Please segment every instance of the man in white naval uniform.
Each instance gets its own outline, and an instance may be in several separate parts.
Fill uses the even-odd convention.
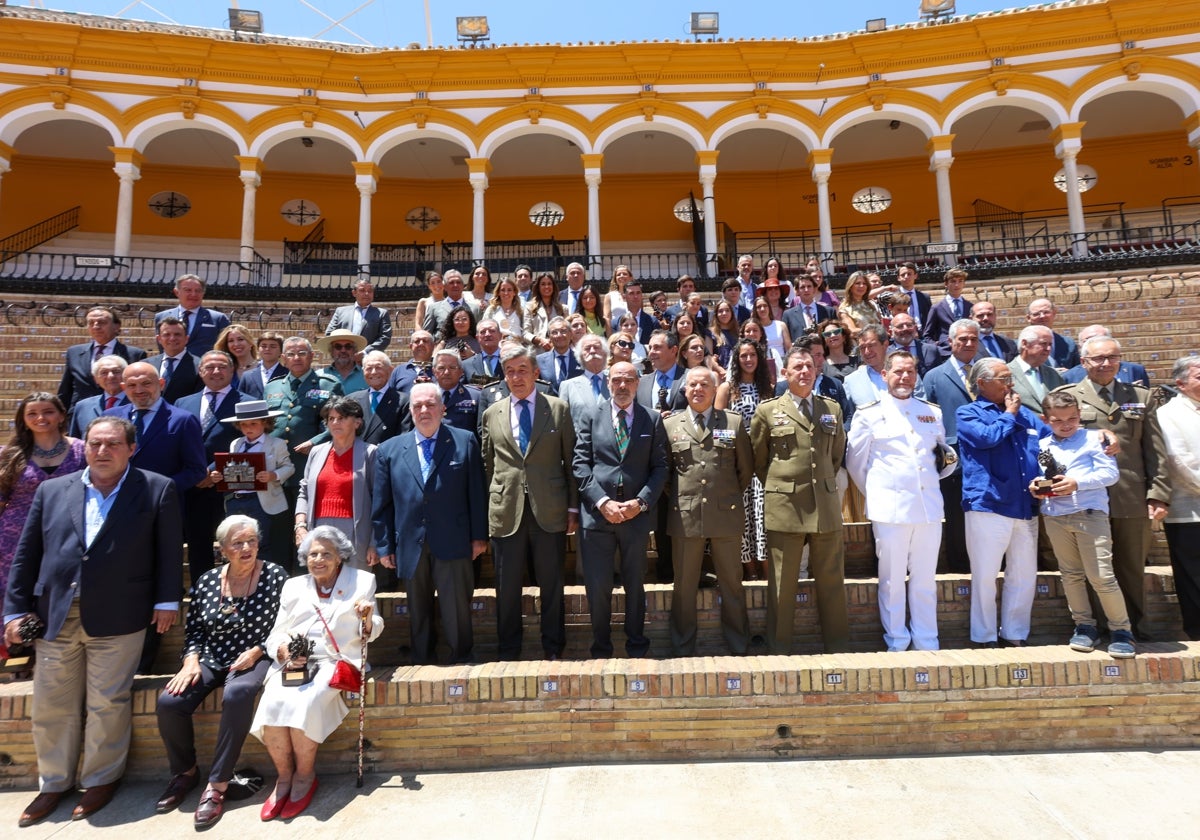
[[[916,358],[904,350],[889,354],[883,368],[888,392],[855,413],[847,438],[847,469],[866,498],[866,516],[872,523],[879,562],[878,604],[888,651],[905,651],[910,645],[917,650],[935,650],[939,648],[935,575],[941,539],[943,504],[939,481],[958,466],[952,457],[939,473],[936,463],[938,449],[948,453],[940,409],[934,404],[912,396],[918,375]],[[906,601],[912,624],[906,626]],[[906,599],[905,574],[909,575]]]

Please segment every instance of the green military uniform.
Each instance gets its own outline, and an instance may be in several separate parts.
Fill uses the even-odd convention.
[[[300,477],[304,475],[308,455],[295,453],[295,446],[309,441],[314,445],[328,440],[328,432],[324,429],[320,416],[320,410],[331,397],[343,395],[342,387],[338,380],[315,369],[311,369],[302,379],[298,380],[291,374],[268,383],[264,393],[264,398],[270,409],[283,412],[283,416],[276,418],[276,425],[271,434],[287,443],[295,471],[294,476],[285,483],[285,490],[298,487]],[[288,497],[294,508],[294,488]]]
[[[843,463],[846,445],[842,414],[838,403],[812,392],[811,420],[802,414],[792,393],[760,403],[752,419],[750,432],[757,475],[764,487],[764,521],[769,554],[767,617],[767,643],[770,654],[791,653],[800,560],[805,544],[810,546],[810,569],[816,585],[817,604],[826,652],[846,651],[848,643],[848,616],[844,586],[844,545],[837,472]]]
[[[748,618],[742,582],[741,542],[745,519],[742,494],[753,478],[753,454],[740,414],[713,409],[703,431],[695,427],[694,411],[688,407],[663,421],[669,442],[670,472],[667,494],[667,532],[671,538],[674,581],[670,623],[672,646],[676,655],[694,655],[696,640],[696,601],[706,538],[711,544],[711,555],[720,588],[722,628],[727,642],[734,654],[744,654],[749,644]]]

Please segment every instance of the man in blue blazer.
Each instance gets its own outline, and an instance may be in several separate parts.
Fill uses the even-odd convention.
[[[63,374],[56,394],[70,412],[83,399],[101,394],[101,388],[95,381],[93,367],[95,362],[108,355],[116,355],[128,363],[146,358],[146,351],[135,347],[130,347],[117,340],[120,329],[120,320],[115,311],[102,307],[96,307],[89,311],[86,317],[87,329],[93,341],[71,346],[66,350]]]
[[[413,664],[435,664],[435,592],[452,664],[469,661],[473,645],[470,605],[474,586],[473,561],[487,546],[487,501],[480,447],[473,434],[441,423],[444,410],[438,387],[430,382],[414,385],[409,394],[414,430],[383,442],[377,450],[372,514],[376,548],[383,565],[395,569],[397,577],[408,581],[407,590]]]
[[[628,657],[645,657],[651,643],[644,633],[646,553],[650,532],[655,522],[654,509],[668,476],[667,438],[660,414],[635,403],[639,374],[630,362],[618,362],[608,371],[612,399],[590,407],[582,420],[577,420],[573,470],[579,489],[581,532],[579,543],[592,627],[591,656],[606,659],[614,654],[611,633],[614,562],[618,564],[625,593],[625,650]]]
[[[159,321],[157,327],[157,341],[164,351],[148,357],[144,360],[155,367],[162,382],[163,398],[169,403],[173,404],[180,398],[193,393],[201,387],[201,381],[199,375],[199,357],[187,351],[187,335],[180,320],[172,317],[167,317]]]
[[[571,344],[571,330],[565,319],[557,317],[550,320],[547,326],[547,332],[553,348],[537,356],[539,378],[552,384],[553,394],[557,395],[559,386],[566,380],[582,374],[583,370],[573,352]]]
[[[131,686],[148,626],[164,634],[177,619],[182,583],[181,516],[174,484],[163,477],[131,467],[135,429],[116,417],[96,421],[86,433],[86,470],[46,480],[38,487],[15,555],[3,608],[6,641],[18,642],[18,628],[27,615],[36,614],[46,623],[44,638],[37,642],[38,663],[34,671],[32,733],[38,760],[40,792],[20,817],[20,826],[31,825],[50,815],[67,794],[80,786],[86,789],[72,816],[80,820],[108,804],[123,775],[131,737]]]
[[[958,453],[957,424],[956,410],[961,406],[971,403],[973,399],[967,388],[966,380],[979,349],[979,328],[976,322],[963,319],[952,324],[949,330],[951,357],[930,371],[924,380],[926,398],[941,408],[947,444]],[[962,496],[962,470],[956,470],[940,481],[944,514],[940,569],[945,572],[970,574],[970,565],[967,553]]]
[[[369,387],[347,395],[363,407],[364,424],[360,435],[364,442],[377,445],[397,435],[402,431],[399,411],[400,395],[389,383],[393,368],[387,355],[382,351],[367,351],[362,362],[363,375]]]
[[[1027,306],[1026,317],[1029,324],[1035,326],[1043,326],[1052,330],[1054,342],[1049,363],[1061,373],[1081,364],[1079,347],[1073,339],[1052,329],[1057,315],[1056,305],[1050,300],[1045,298],[1039,298],[1031,301]]]
[[[948,327],[956,320],[971,317],[973,304],[961,296],[968,276],[966,271],[953,267],[944,273],[945,297],[933,304],[929,311],[928,317],[922,327],[922,338],[937,344],[943,349],[943,355],[948,355]]]
[[[638,324],[638,332],[633,338],[638,342],[644,345],[648,343],[653,332],[659,328],[659,322],[651,315],[644,310],[644,302],[643,290],[641,281],[636,279],[629,280],[626,284],[624,294],[628,312],[633,314],[637,318]],[[615,317],[610,327],[613,332],[618,329],[620,318]]]
[[[175,407],[194,415],[200,422],[203,447],[208,471],[215,469],[215,452],[229,452],[231,443],[242,434],[234,424],[220,422],[234,415],[236,405],[247,397],[232,386],[234,367],[233,359],[223,351],[213,350],[201,357],[200,374],[205,388],[176,401]],[[191,580],[195,581],[214,565],[213,540],[217,526],[224,517],[224,494],[216,490],[207,473],[199,483],[184,492],[184,508],[188,514],[185,521],[185,539],[189,548],[188,557]]]
[[[389,311],[373,305],[375,290],[370,280],[365,278],[357,281],[352,292],[356,304],[339,307],[335,311],[325,330],[325,335],[328,336],[338,329],[350,330],[366,339],[367,345],[362,354],[374,350],[386,350],[392,340],[392,325]]]
[[[184,274],[177,279],[173,292],[180,304],[154,315],[156,328],[162,319],[172,317],[179,319],[183,325],[188,338],[187,351],[192,354],[198,356],[212,349],[220,332],[230,325],[230,320],[226,315],[214,309],[204,307],[203,302],[207,282],[196,274]]]
[[[795,281],[797,296],[797,303],[783,312],[782,321],[787,326],[789,335],[795,340],[806,333],[815,331],[817,324],[829,320],[836,320],[836,309],[816,301],[816,288],[813,278],[807,275],[801,275]]]
[[[1121,382],[1140,386],[1144,388],[1150,388],[1150,382],[1148,373],[1143,365],[1122,360],[1119,365],[1115,380]],[[1111,331],[1103,325],[1095,324],[1080,329],[1077,338],[1079,347],[1083,346],[1090,338],[1097,337],[1113,338]],[[1068,384],[1076,384],[1088,377],[1081,363],[1062,374],[1063,381]]]

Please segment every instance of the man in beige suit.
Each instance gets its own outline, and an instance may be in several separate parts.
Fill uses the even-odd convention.
[[[740,414],[714,409],[717,384],[716,375],[706,367],[697,367],[687,371],[683,388],[689,406],[663,421],[669,444],[670,473],[667,495],[667,531],[671,538],[674,579],[670,625],[673,654],[687,657],[695,654],[697,625],[696,600],[706,539],[711,543],[711,558],[716,571],[721,601],[721,619],[724,636],[733,654],[745,654],[749,641],[748,618],[743,589],[740,551],[745,519],[742,495],[753,477],[753,456]]]
[[[790,654],[792,645],[799,564],[804,546],[810,546],[810,570],[815,580],[818,609],[826,653],[847,650],[848,620],[844,584],[844,548],[837,474],[843,463],[846,445],[842,414],[838,403],[813,392],[816,373],[810,352],[796,347],[789,352],[784,369],[789,391],[781,397],[760,403],[750,423],[756,473],[764,486],[764,515],[769,557],[767,609],[767,645],[770,654]]]
[[[1065,384],[1060,374],[1049,364],[1054,342],[1054,333],[1046,326],[1028,326],[1018,335],[1018,356],[1007,364],[1013,375],[1013,391],[1020,397],[1022,405],[1040,417],[1043,413],[1042,402],[1047,393]]]
[[[559,659],[565,645],[562,565],[568,533],[574,533],[578,524],[578,494],[572,471],[575,431],[566,403],[535,390],[538,367],[534,354],[526,347],[510,345],[501,354],[501,366],[510,395],[486,408],[480,425],[482,453],[489,493],[488,522],[496,570],[498,647],[500,660],[520,659],[522,638],[522,586],[524,570],[531,559],[540,590],[542,648],[546,659]]]
[[[1119,342],[1109,337],[1094,337],[1085,342],[1080,352],[1086,378],[1080,382],[1063,388],[1079,400],[1082,425],[1087,429],[1110,430],[1119,439],[1120,449],[1116,456],[1120,479],[1108,489],[1114,572],[1124,597],[1130,621],[1139,641],[1148,639],[1140,624],[1144,615],[1144,569],[1151,542],[1150,521],[1167,517],[1171,488],[1167,472],[1166,449],[1157,417],[1149,408],[1149,393],[1146,389],[1115,380],[1122,359]]]

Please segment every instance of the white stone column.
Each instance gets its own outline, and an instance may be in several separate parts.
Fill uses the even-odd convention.
[[[930,170],[935,173],[939,217],[940,241],[944,243],[957,242],[950,176],[950,169],[954,161],[952,150],[953,134],[931,137],[926,149],[930,156]],[[949,265],[957,264],[957,256],[953,254],[944,254],[944,260]]]
[[[1081,139],[1084,122],[1062,124],[1051,136],[1055,144],[1055,154],[1062,161],[1064,169],[1069,229],[1072,255],[1076,257],[1085,257],[1088,252],[1087,232],[1078,180],[1077,157],[1081,149]]]
[[[469,169],[469,179],[473,192],[472,237],[472,259],[476,262],[485,261],[486,249],[485,206],[485,194],[488,187],[488,177],[491,168],[489,159],[483,158],[468,158],[467,162]]]
[[[372,197],[377,188],[380,171],[374,162],[355,161],[353,165],[356,173],[355,183],[360,195],[358,239],[358,271],[360,277],[370,277],[372,229]]]
[[[125,258],[130,256],[131,246],[134,182],[140,178],[140,169],[143,163],[143,156],[136,150],[131,148],[109,147],[114,156],[114,171],[119,179],[119,185],[116,222],[114,235],[113,256]]]
[[[833,149],[815,149],[811,151],[807,162],[811,172],[811,176],[817,187],[818,213],[819,257],[824,274],[833,274],[836,268],[836,261],[833,254],[832,224],[829,188],[829,180],[831,176],[831,162]]]
[[[600,221],[599,188],[602,180],[601,176],[602,154],[581,154],[584,170],[584,177],[587,188],[588,210],[588,277],[593,280],[602,279],[602,266],[601,261],[602,251]]]
[[[242,212],[240,236],[240,260],[246,264],[254,259],[255,241],[255,226],[256,192],[261,183],[261,160],[254,157],[236,156],[239,166],[239,178],[243,186]]]
[[[702,190],[706,260],[706,275],[711,278],[719,274],[718,246],[714,186],[717,173],[716,163],[719,153],[716,149],[696,152],[696,162],[699,168],[699,179]]]

